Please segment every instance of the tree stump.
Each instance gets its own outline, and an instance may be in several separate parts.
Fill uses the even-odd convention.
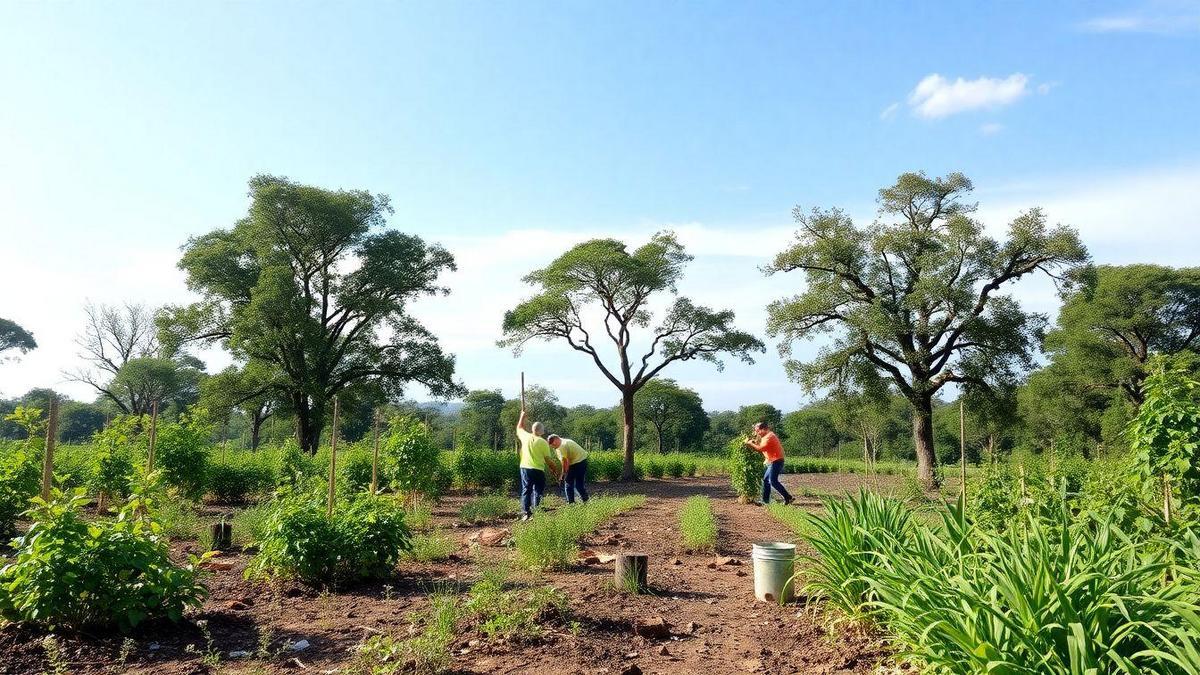
[[[212,523],[211,532],[212,550],[225,551],[232,549],[232,527],[230,523],[222,522]]]
[[[618,589],[628,592],[637,593],[647,588],[648,555],[644,553],[618,553],[615,559],[615,582]]]

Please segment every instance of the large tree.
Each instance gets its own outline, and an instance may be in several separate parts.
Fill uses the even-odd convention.
[[[1097,266],[1080,287],[1065,298],[1055,328],[1046,335],[1045,345],[1055,362],[1070,372],[1080,385],[1120,390],[1131,403],[1139,406],[1143,399],[1142,382],[1146,376],[1146,363],[1155,354],[1171,355],[1187,350],[1194,350],[1200,342],[1200,268],[1177,269],[1151,264],[1124,266]]]
[[[674,440],[677,446],[691,447],[700,442],[708,428],[708,417],[703,408],[702,399],[696,391],[679,386],[673,379],[660,378],[648,382],[635,397],[635,414],[653,427],[658,453],[665,452],[667,438]]]
[[[982,224],[970,216],[976,207],[962,200],[973,189],[970,180],[957,172],[940,179],[909,172],[879,193],[879,218],[867,227],[859,227],[841,210],[793,211],[799,227],[796,242],[776,257],[767,273],[805,271],[807,287],[801,294],[774,302],[769,308],[769,332],[784,339],[780,349],[786,352],[795,340],[832,332],[836,339],[809,362],[788,360],[789,374],[812,391],[834,386],[861,367],[868,366],[890,381],[910,403],[919,479],[928,487],[934,486],[936,457],[932,421],[934,396],[950,383],[987,384],[992,377],[1011,382],[1012,373],[1030,368],[1045,318],[1024,312],[1013,297],[998,292],[1009,283],[1041,270],[1061,283],[1089,260],[1075,230],[1062,226],[1049,227],[1041,210],[1032,209],[1013,220],[1003,243],[986,235]]]
[[[460,423],[459,440],[468,442],[475,445],[498,449],[501,439],[505,437],[501,422],[501,415],[505,402],[502,393],[498,390],[474,390],[469,392],[464,399],[464,404],[460,412]]]
[[[75,340],[85,365],[65,373],[67,379],[89,385],[105,401],[116,407],[119,412],[127,414],[148,414],[154,402],[165,396],[174,399],[177,386],[196,385],[191,372],[183,373],[179,371],[190,369],[202,370],[202,365],[192,359],[173,359],[179,355],[159,342],[153,311],[144,305],[128,303],[120,306],[88,303],[84,307],[85,327]]]
[[[712,311],[676,294],[676,285],[691,258],[672,233],[660,232],[631,253],[623,242],[611,239],[590,240],[573,247],[545,267],[529,273],[524,280],[538,289],[537,294],[504,314],[502,346],[511,346],[516,354],[531,340],[561,340],[591,360],[607,380],[620,391],[622,412],[623,480],[634,478],[634,397],[642,387],[674,362],[701,359],[722,367],[721,355],[727,354],[752,363],[751,352],[766,350],[758,339],[733,327],[733,311]],[[638,333],[652,324],[651,300],[664,295],[674,296],[658,324],[639,339]],[[607,338],[615,352],[616,362],[606,361],[594,340]]]
[[[36,348],[37,344],[31,333],[16,323],[8,319],[0,318],[0,353],[14,349],[24,353]]]
[[[188,288],[202,296],[201,302],[164,311],[159,322],[170,342],[180,344],[187,341],[220,342],[239,362],[265,364],[279,371],[271,386],[288,401],[302,448],[316,452],[332,398],[348,388],[370,383],[395,398],[411,382],[423,383],[435,397],[466,393],[453,379],[454,359],[442,352],[434,336],[408,312],[409,304],[420,297],[447,292],[436,283],[442,272],[455,269],[450,253],[415,236],[384,228],[391,209],[387,197],[362,191],[326,190],[263,174],[250,180],[250,212],[233,226],[190,239],[178,266],[187,273]]]

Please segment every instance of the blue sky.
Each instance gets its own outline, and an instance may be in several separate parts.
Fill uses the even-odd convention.
[[[527,294],[518,277],[584,237],[616,235],[635,243],[661,228],[677,228],[697,257],[682,290],[704,304],[737,309],[741,327],[761,332],[766,302],[801,289],[800,278],[762,278],[755,268],[789,241],[791,206],[841,206],[869,222],[876,190],[905,170],[964,171],[976,182],[981,218],[998,231],[1021,209],[1042,204],[1052,218],[1078,226],[1097,261],[1198,264],[1193,236],[1200,214],[1200,2],[1112,2],[1108,3],[552,3],[0,3],[0,286],[0,314],[32,329],[43,348],[0,366],[0,394],[51,384],[81,398],[87,391],[62,382],[60,371],[77,365],[73,343],[84,301],[160,304],[188,299],[174,262],[186,237],[229,225],[246,210],[246,179],[264,171],[327,187],[364,188],[392,196],[392,225],[446,244],[460,259],[451,297],[423,303],[416,309],[456,355],[467,386],[514,389],[518,370],[555,388],[565,402],[611,403],[614,395],[589,364],[557,344],[531,350],[518,360],[495,346],[501,312]],[[711,409],[764,400],[793,409],[805,395],[785,378],[773,351],[752,367],[681,366],[670,374],[700,391]],[[1032,309],[1054,312],[1054,296],[1043,281],[1013,288]]]

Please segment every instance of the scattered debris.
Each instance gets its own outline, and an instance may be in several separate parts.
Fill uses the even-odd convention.
[[[247,658],[250,656],[250,652],[243,650],[233,650],[228,653],[228,657],[236,659]]]
[[[302,651],[307,649],[311,646],[309,640],[303,639],[289,645],[288,649],[293,652],[297,652]]]
[[[596,554],[600,564],[606,564],[614,561],[617,556],[610,554]]]
[[[736,571],[736,576],[741,577],[743,577],[747,576],[747,572],[743,570],[740,569]]]
[[[240,611],[249,609],[249,605],[244,602],[240,600],[234,600],[227,603],[226,607],[230,610]]]
[[[468,542],[490,547],[505,545],[511,536],[511,531],[506,528],[493,528],[489,527],[483,529],[478,532],[473,534],[468,537]]]
[[[682,560],[678,558],[672,558],[669,562],[669,564],[677,566],[683,564]]]
[[[693,634],[697,631],[699,627],[697,623],[693,622],[688,622],[685,627],[685,631],[689,634]]]
[[[670,653],[666,645],[662,645],[658,650],[657,653],[662,656],[670,656]]]
[[[634,624],[634,630],[635,634],[649,639],[664,639],[670,636],[670,625],[661,617],[654,617],[652,618],[643,618],[635,619]]]

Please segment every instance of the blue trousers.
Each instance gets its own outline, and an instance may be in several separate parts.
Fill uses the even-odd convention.
[[[531,515],[534,508],[540,505],[545,489],[545,472],[539,469],[522,468],[520,469],[521,487],[521,508],[523,514]]]
[[[784,459],[779,459],[767,465],[764,472],[763,481],[763,495],[762,500],[764,504],[769,502],[772,486],[783,497],[785,501],[790,501],[791,497],[780,481],[779,478],[784,466]]]
[[[582,502],[587,502],[589,497],[585,486],[588,460],[585,459],[577,464],[573,464],[569,466],[564,481],[563,489],[564,497],[568,503],[574,503],[577,491]]]

